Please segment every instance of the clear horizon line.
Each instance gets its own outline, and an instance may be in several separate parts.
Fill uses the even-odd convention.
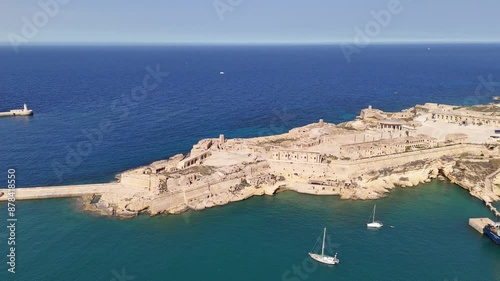
[[[249,42],[89,42],[70,42],[49,41],[45,42],[36,42],[20,45],[20,47],[41,46],[123,46],[167,46],[171,45],[182,46],[218,46],[261,45],[265,46],[266,45],[356,45],[356,42],[340,41],[315,41],[305,42],[293,41],[275,42],[271,41]],[[500,44],[500,40],[496,41],[489,41],[473,40],[469,41],[459,40],[442,40],[396,41],[389,40],[391,41],[376,41],[364,44],[367,46],[370,45],[414,45],[433,44],[437,45],[460,44]],[[0,46],[11,46],[11,42],[0,41]]]

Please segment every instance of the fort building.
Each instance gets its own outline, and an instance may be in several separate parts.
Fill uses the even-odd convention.
[[[377,127],[380,129],[401,130],[402,130],[405,125],[405,122],[401,120],[380,120]]]
[[[373,119],[381,120],[390,119],[409,119],[415,117],[415,110],[411,109],[407,109],[400,112],[385,112],[381,110],[377,109],[373,109],[372,106],[368,106],[368,108],[364,109],[362,109],[360,115],[357,117],[362,120]]]
[[[463,133],[452,133],[454,134],[449,134],[445,136],[445,143],[448,144],[463,144],[468,142],[468,135]]]
[[[299,162],[308,163],[322,163],[323,159],[322,155],[318,152],[314,152],[297,150],[277,150],[279,151],[274,151],[272,155],[272,160],[283,161]]]
[[[352,144],[348,144],[340,146],[340,156],[341,158],[354,160],[379,156],[401,153],[416,149],[424,149],[437,147],[437,139],[421,134],[420,135],[414,136],[391,139],[385,139],[376,141]]]
[[[473,113],[465,111],[466,112],[462,112],[432,111],[432,119],[446,122],[451,123],[455,123],[467,125],[471,124],[474,125],[499,126],[500,126],[500,116],[494,116],[483,114]]]
[[[211,155],[211,152],[210,151],[206,151],[198,155],[190,156],[180,161],[177,165],[177,169],[182,170],[180,169],[185,169],[191,167],[191,166],[200,164],[202,160],[206,158]]]

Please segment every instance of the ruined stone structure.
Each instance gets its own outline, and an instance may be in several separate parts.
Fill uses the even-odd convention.
[[[213,140],[211,139],[203,139],[198,142],[198,144],[194,145],[192,150],[197,151],[204,151],[210,149],[213,143]]]
[[[360,114],[359,118],[363,120],[371,118],[378,119],[384,119],[387,117],[383,112],[382,110],[375,109],[374,110],[370,104],[367,109],[362,109]]]
[[[272,157],[273,160],[282,161],[303,162],[306,163],[320,163],[324,160],[323,159],[321,154],[317,152],[313,152],[296,150],[282,150],[278,151],[274,151]]]
[[[380,122],[379,120],[378,128],[381,129],[400,130],[402,130],[404,125],[405,125],[405,122],[400,120],[381,120]]]
[[[270,161],[270,172],[274,175],[283,177],[288,180],[294,180],[301,181],[305,179],[323,177],[328,174],[329,166],[325,163],[315,163],[297,162],[275,161]]]
[[[404,110],[400,112],[385,112],[381,110],[377,109],[373,109],[371,105],[367,108],[362,110],[358,118],[362,120],[376,119],[379,120],[392,120],[409,119],[414,117],[415,115],[415,110],[411,109]]]
[[[206,158],[211,155],[211,152],[209,151],[205,151],[200,154],[188,157],[181,161],[177,164],[177,169],[185,169],[190,167],[194,165],[200,164],[202,160]]]
[[[353,160],[358,159],[401,153],[415,149],[423,149],[432,148],[437,146],[437,139],[424,135],[415,136],[391,139],[387,139],[376,141],[352,144],[348,144],[340,146],[340,157],[344,159],[349,159]]]
[[[467,134],[459,133],[453,133],[455,134],[450,134],[446,135],[445,140],[446,143],[449,144],[462,144],[467,143],[469,138]]]
[[[303,149],[312,147],[318,145],[322,143],[322,139],[320,138],[310,138],[308,139],[302,140],[295,143],[294,145],[296,149]]]
[[[392,119],[408,119],[414,117],[415,115],[414,111],[410,110],[404,110],[406,111],[398,112],[386,113],[388,117],[389,117]]]
[[[416,113],[428,113],[434,111],[440,111],[447,112],[452,111],[457,107],[455,106],[443,104],[433,103],[426,103],[423,105],[416,105],[415,108]]]
[[[433,111],[432,114],[432,119],[446,122],[451,123],[456,123],[466,125],[477,125],[496,126],[500,126],[500,116],[495,116],[481,115],[476,113],[466,112],[453,112],[437,111]]]

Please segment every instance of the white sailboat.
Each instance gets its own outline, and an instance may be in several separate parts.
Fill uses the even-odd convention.
[[[326,228],[324,228],[323,236],[323,240],[322,247],[321,255],[313,253],[309,253],[309,254],[311,257],[312,258],[319,262],[332,265],[338,264],[340,262],[338,258],[337,260],[337,254],[334,254],[336,255],[332,257],[324,254],[325,242],[326,232]]]
[[[376,221],[375,218],[376,209],[376,205],[375,205],[373,210],[372,217],[372,221],[367,223],[367,227],[370,228],[379,228],[383,227],[383,223],[379,221]]]

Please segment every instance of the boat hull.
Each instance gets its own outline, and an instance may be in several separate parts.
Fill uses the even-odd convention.
[[[340,261],[336,257],[324,256],[312,253],[309,253],[310,256],[315,260],[322,263],[332,265],[338,264]]]
[[[500,236],[498,232],[493,232],[492,228],[488,226],[487,225],[484,229],[484,233],[488,235],[496,244],[500,245]]]
[[[12,110],[14,111],[4,112],[0,112],[0,117],[7,117],[24,116],[31,116],[33,115],[33,111],[31,110],[24,111],[22,110]]]
[[[368,223],[367,226],[369,228],[379,228],[383,227],[383,224],[380,222],[371,222],[373,223]]]
[[[33,115],[33,111],[31,110],[27,110],[29,111],[18,112],[14,112],[13,115],[14,116],[31,116]]]

